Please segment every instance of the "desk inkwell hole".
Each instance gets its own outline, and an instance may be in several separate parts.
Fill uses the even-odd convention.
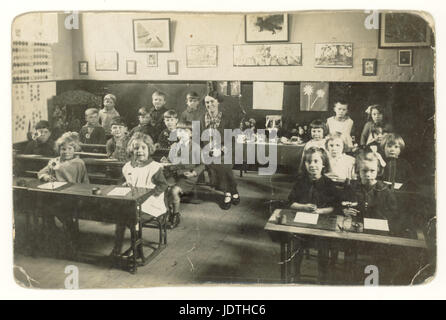
[[[100,195],[102,193],[100,188],[96,187],[92,188],[92,194],[95,195]]]

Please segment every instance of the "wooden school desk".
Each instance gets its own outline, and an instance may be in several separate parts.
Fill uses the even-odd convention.
[[[242,169],[240,172],[240,176],[242,176],[242,170],[246,169],[246,165],[248,160],[248,152],[253,150],[255,158],[255,165],[259,165],[257,157],[258,153],[257,148],[265,148],[265,156],[268,157],[271,147],[277,147],[277,165],[279,169],[284,169],[290,172],[297,172],[300,164],[303,150],[305,144],[296,145],[294,144],[272,143],[255,142],[255,143],[246,142],[242,143],[236,142],[233,147],[232,152],[234,164],[238,164],[235,162],[236,156],[236,148],[238,147],[242,149],[242,161],[243,159]]]
[[[411,238],[392,235],[385,232],[366,230],[362,232],[353,232],[343,231],[338,227],[343,225],[343,217],[339,216],[319,215],[318,221],[316,225],[297,223],[293,221],[297,210],[285,209],[276,209],[268,221],[265,226],[265,230],[269,232],[273,240],[280,243],[281,280],[285,283],[294,282],[295,280],[293,272],[294,258],[295,254],[299,248],[294,248],[295,241],[292,241],[296,235],[300,238],[310,242],[323,241],[332,244],[337,244],[337,247],[348,247],[353,241],[361,252],[361,245],[369,250],[372,247],[387,246],[411,248],[415,250],[423,250],[427,249],[427,245],[423,233],[417,230]]]
[[[167,242],[166,231],[166,214],[156,217],[145,219],[141,219],[141,205],[149,196],[149,190],[145,188],[132,188],[126,195],[120,196],[114,195],[110,196],[107,194],[117,186],[89,184],[77,184],[67,183],[54,190],[37,188],[44,183],[34,178],[13,178],[13,192],[14,210],[24,212],[27,216],[27,225],[31,216],[37,216],[54,215],[57,209],[57,216],[70,218],[112,223],[124,223],[130,228],[131,238],[131,246],[127,251],[130,255],[127,267],[130,272],[135,273],[138,265],[145,265],[151,260],[163,249]],[[142,233],[143,224],[147,227],[156,227],[159,232],[158,242],[153,243],[143,242]],[[143,250],[148,245],[153,250],[150,255],[145,256]],[[101,188],[101,194],[92,194],[92,188]],[[27,235],[33,242],[35,235]],[[56,210],[49,210],[49,205]],[[29,224],[26,229],[30,231]]]

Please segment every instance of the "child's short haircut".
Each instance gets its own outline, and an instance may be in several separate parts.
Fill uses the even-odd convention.
[[[200,98],[200,96],[195,91],[191,91],[187,93],[186,97],[188,97],[192,99],[199,100]]]
[[[57,139],[55,143],[55,150],[58,154],[60,151],[60,147],[65,144],[68,144],[73,146],[75,151],[80,151],[81,149],[79,137],[79,134],[76,132],[65,132],[62,136]]]
[[[166,97],[166,94],[163,92],[159,90],[157,90],[152,94],[152,98],[155,96],[160,96],[164,98],[165,101]]]
[[[167,111],[163,114],[163,118],[178,118],[177,112],[173,109],[171,109]]]
[[[304,163],[311,159],[311,156],[316,153],[320,153],[323,164],[322,174],[326,173],[331,171],[331,169],[328,156],[326,151],[322,148],[316,147],[310,147],[304,151],[303,157],[303,161]]]
[[[192,122],[190,121],[186,121],[182,122],[179,122],[177,125],[177,129],[186,129],[192,131]]]
[[[310,130],[313,129],[319,128],[323,129],[324,135],[325,137],[327,129],[325,124],[322,120],[318,119],[314,120],[310,123]]]
[[[85,115],[88,116],[94,114],[98,114],[99,112],[100,111],[96,108],[89,108],[85,111]]]
[[[348,146],[346,140],[344,136],[338,132],[331,134],[329,134],[326,138],[325,146],[328,151],[328,144],[329,142],[334,140],[339,139],[343,142],[343,152],[345,152],[347,150]]]
[[[359,175],[360,167],[361,162],[368,161],[376,161],[378,170],[378,176],[382,175],[383,171],[383,168],[379,159],[375,152],[369,147],[371,146],[365,146],[359,150],[356,156],[355,166],[355,170],[358,175]]]
[[[128,142],[126,152],[128,157],[133,158],[133,144],[138,141],[140,141],[146,144],[148,148],[148,150],[149,156],[153,154],[156,150],[156,148],[151,137],[148,135],[141,132],[135,132]]]
[[[111,126],[115,125],[127,127],[126,123],[124,121],[121,117],[117,116],[113,118],[111,122]]]
[[[104,96],[103,100],[107,99],[105,98],[111,98],[109,99],[113,100],[115,106],[116,104],[117,99],[115,95],[111,94],[108,94]]]
[[[149,108],[145,106],[140,106],[142,107],[139,107],[138,111],[138,115],[144,115],[148,113],[149,113]]]
[[[402,137],[398,134],[390,133],[385,136],[383,142],[382,141],[382,146],[383,148],[387,145],[391,146],[396,145],[398,145],[399,146],[401,151],[403,151],[405,147],[405,143]]]
[[[51,131],[49,122],[45,120],[43,120],[39,121],[35,126],[36,131],[37,130],[42,129],[49,129],[47,130]]]

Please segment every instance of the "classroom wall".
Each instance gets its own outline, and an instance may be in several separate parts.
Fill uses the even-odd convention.
[[[303,66],[253,67],[233,67],[232,45],[245,43],[244,14],[204,14],[166,13],[83,13],[80,18],[80,29],[71,31],[73,37],[72,60],[63,58],[66,63],[72,63],[73,79],[116,80],[194,80],[297,81],[400,82],[433,82],[433,50],[429,48],[413,48],[413,67],[397,67],[397,49],[378,49],[378,30],[365,28],[364,22],[368,14],[360,11],[331,13],[327,12],[302,12],[289,14],[290,42],[302,43]],[[167,53],[158,53],[158,67],[146,67],[146,53],[134,52],[133,45],[133,31],[132,20],[145,18],[170,18],[172,51]],[[314,68],[314,44],[321,42],[353,42],[353,68]],[[209,44],[218,46],[218,66],[214,68],[186,68],[186,45]],[[117,51],[119,55],[119,71],[95,71],[94,64],[96,51]],[[378,76],[362,76],[362,58],[378,58]],[[167,61],[171,59],[179,61],[179,75],[167,75]],[[137,60],[137,75],[126,75],[125,60]],[[78,75],[78,63],[81,59],[89,62],[89,76]]]

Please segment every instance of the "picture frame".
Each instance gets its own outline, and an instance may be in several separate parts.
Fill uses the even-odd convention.
[[[79,61],[79,75],[88,75],[88,61]]]
[[[315,67],[328,68],[353,68],[353,43],[342,42],[344,43],[315,43]]]
[[[171,52],[170,27],[170,18],[160,18],[156,19],[133,19],[133,36],[134,52]]]
[[[179,65],[178,60],[168,60],[167,63],[167,67],[168,75],[178,75],[179,71],[178,72],[178,67]]]
[[[379,24],[380,25],[379,32],[379,48],[392,48],[427,47],[431,45],[431,39],[432,33],[428,23],[420,16],[412,13],[395,12],[393,13],[380,13]]]
[[[147,67],[158,67],[158,57],[157,53],[148,53],[146,63]]]
[[[408,66],[408,67],[412,66],[413,58],[413,54],[412,49],[400,49],[402,50],[398,50],[398,66],[402,66],[404,67]]]
[[[302,66],[302,43],[289,43],[285,44],[249,44],[233,45],[233,66],[241,67],[264,66]]]
[[[362,75],[365,76],[376,76],[377,74],[377,59],[362,59]]]
[[[263,13],[259,14],[245,14],[245,43],[272,42],[289,42],[289,37],[288,14],[284,14],[278,13],[270,14]]]
[[[96,52],[95,59],[95,70],[98,71],[118,71],[119,67],[118,58],[118,52],[112,51],[103,51],[99,52]]]
[[[129,74],[136,74],[137,72],[137,64],[136,60],[127,60],[126,63],[126,73]]]
[[[188,68],[201,67],[217,67],[217,45],[191,45],[186,47],[186,65]]]

